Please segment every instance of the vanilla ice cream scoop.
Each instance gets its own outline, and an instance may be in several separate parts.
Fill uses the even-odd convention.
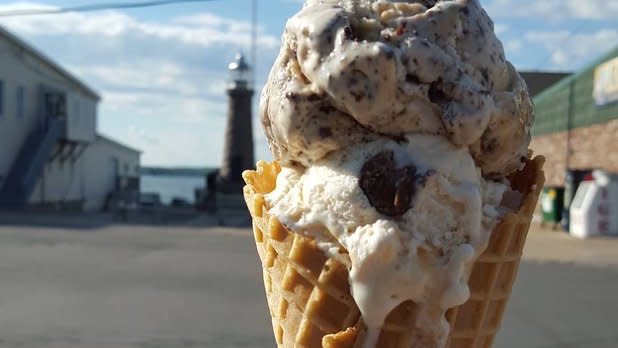
[[[446,136],[455,146],[467,148],[485,177],[502,178],[520,167],[528,156],[529,132],[533,117],[533,108],[525,83],[505,57],[501,43],[494,34],[492,22],[476,0],[425,1],[313,0],[307,2],[301,11],[288,21],[283,37],[281,50],[262,95],[261,117],[273,154],[284,164],[295,164],[307,167],[334,151],[359,143],[365,143],[384,136],[396,139],[406,134],[416,133]]]
[[[507,188],[505,184],[484,180],[467,150],[453,146],[443,136],[423,135],[409,135],[399,142],[383,139],[350,147],[347,151],[333,153],[305,170],[294,168],[283,168],[277,179],[276,189],[266,197],[272,215],[291,231],[300,231],[314,238],[325,253],[335,257],[343,250],[350,259],[350,283],[353,296],[370,333],[365,345],[372,348],[386,316],[403,301],[412,300],[418,306],[419,314],[415,327],[419,341],[433,340],[435,347],[442,347],[449,330],[444,314],[447,309],[464,303],[468,297],[467,274],[471,265],[485,247],[491,231],[498,219],[501,199]]]

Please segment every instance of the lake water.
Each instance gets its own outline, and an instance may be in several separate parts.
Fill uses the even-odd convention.
[[[146,193],[159,193],[164,204],[169,204],[173,198],[182,198],[194,204],[195,198],[195,189],[205,187],[205,177],[201,176],[186,176],[164,175],[141,175],[141,192]]]

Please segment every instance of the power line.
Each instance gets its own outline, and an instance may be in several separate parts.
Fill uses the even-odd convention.
[[[576,27],[569,33],[559,40],[556,45],[553,46],[557,47],[561,47],[570,39],[580,31],[581,31],[586,23],[584,22],[582,23],[581,23]],[[537,69],[542,69],[542,66],[545,66],[546,63],[550,62],[551,59],[553,54],[553,49],[550,49],[543,57],[540,61],[536,64],[532,66],[537,67]]]
[[[257,17],[258,11],[257,4],[257,0],[252,0],[251,7],[251,54],[252,76],[252,83],[255,84],[257,69],[257,59],[256,55],[257,43],[257,22],[258,18]]]
[[[20,16],[41,15],[61,14],[71,12],[87,12],[114,9],[123,9],[140,8],[158,6],[195,2],[204,2],[217,1],[215,0],[150,0],[152,1],[130,2],[101,3],[60,8],[36,9],[25,9],[0,11],[0,17]]]

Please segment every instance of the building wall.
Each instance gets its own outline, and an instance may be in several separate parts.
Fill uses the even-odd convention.
[[[22,43],[0,28],[0,186],[3,185],[28,136],[45,124],[42,102],[43,88],[61,92],[66,96],[66,128],[62,140],[78,146],[73,159],[60,156],[51,159],[45,166],[29,200],[30,205],[74,205],[89,210],[97,210],[103,207],[108,194],[115,190],[118,176],[138,178],[140,153],[132,149],[96,134],[96,128],[98,95],[68,74],[64,70]],[[83,148],[80,156],[76,156],[79,152]]]
[[[48,163],[41,174],[29,201],[29,205],[45,205],[74,204],[78,205],[85,200],[85,177],[84,172],[85,164],[84,158],[82,156],[75,162],[68,160],[62,161],[58,159]]]
[[[117,177],[135,178],[139,177],[140,165],[140,153],[109,140],[109,139],[99,136],[95,142],[88,149],[84,155],[86,166],[84,173],[86,177],[86,188],[85,193],[88,198],[84,207],[85,210],[99,210],[103,208],[108,194],[115,189]]]
[[[82,207],[85,211],[94,211],[101,210],[104,206],[108,195],[115,190],[117,177],[128,177],[132,178],[139,177],[140,153],[116,143],[99,135],[94,142],[90,144],[78,159],[73,162],[68,160],[63,162],[57,159],[47,165],[36,186],[29,203],[34,206],[71,205]]]
[[[73,112],[68,104],[67,135],[72,136],[78,140],[94,139],[94,134],[96,127],[96,109],[97,97],[92,95],[37,57],[28,53],[17,45],[0,35],[0,82],[2,86],[0,118],[0,186],[4,182],[27,136],[43,123],[43,118],[40,109],[40,88],[42,84],[67,92],[75,105],[82,105],[79,112]],[[23,92],[23,115],[18,114],[18,99],[17,95],[20,88]]]
[[[618,118],[606,123],[572,129],[570,133],[570,154],[567,166],[571,169],[601,169],[618,173]],[[550,186],[564,186],[565,172],[567,165],[567,132],[558,132],[533,137],[531,147],[536,154],[543,154],[547,160],[544,168],[546,173],[546,184]]]
[[[97,124],[96,125],[97,115],[97,102],[95,99],[89,98],[78,92],[70,91],[67,96],[67,129],[66,138],[72,141],[87,142],[91,142],[95,141]]]
[[[613,172],[618,172],[618,102],[597,105],[593,92],[595,81],[605,81],[605,79],[598,80],[597,69],[600,65],[611,61],[618,56],[618,46],[591,64],[574,74],[563,79],[534,98],[536,109],[536,118],[532,133],[533,137],[531,147],[536,153],[545,155],[547,161],[545,166],[547,185],[558,186],[564,185],[566,169],[601,169]],[[569,146],[569,152],[567,157],[567,142]]]

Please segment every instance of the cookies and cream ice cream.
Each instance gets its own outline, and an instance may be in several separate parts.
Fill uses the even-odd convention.
[[[524,82],[504,56],[502,45],[493,33],[493,24],[476,0],[431,1],[308,0],[301,11],[288,21],[283,37],[283,45],[262,94],[261,117],[273,155],[283,166],[274,191],[266,196],[269,212],[292,231],[310,236],[329,255],[344,254],[349,257],[351,292],[369,332],[364,346],[373,347],[382,324],[390,311],[405,300],[413,300],[421,311],[414,326],[419,333],[415,347],[442,347],[448,334],[448,325],[444,317],[446,310],[465,302],[469,295],[467,280],[471,265],[484,249],[492,229],[506,210],[517,208],[518,196],[509,189],[508,175],[519,169],[528,158],[529,131],[533,118],[533,108]]]
[[[501,43],[494,35],[492,22],[476,0],[426,1],[313,0],[307,2],[302,10],[288,21],[283,37],[281,50],[262,95],[261,118],[274,153],[284,164],[295,163],[308,166],[332,152],[377,136],[397,137],[410,133],[424,133],[444,136],[457,146],[466,146],[485,176],[500,177],[520,167],[527,154],[529,131],[533,118],[531,102],[524,81],[505,58]]]

